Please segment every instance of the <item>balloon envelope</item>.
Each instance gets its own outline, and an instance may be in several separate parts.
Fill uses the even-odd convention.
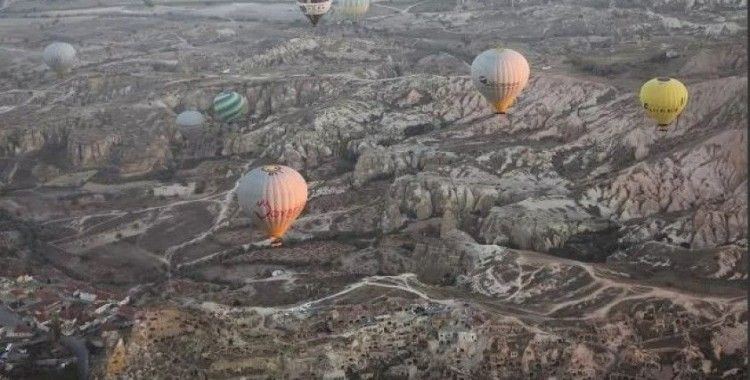
[[[43,53],[43,59],[44,63],[59,75],[62,75],[70,71],[74,64],[75,64],[76,52],[75,48],[70,44],[63,42],[54,42],[46,47]]]
[[[246,98],[236,92],[223,92],[215,97],[213,103],[213,110],[215,115],[225,122],[238,120],[248,112],[248,104]]]
[[[675,79],[667,77],[660,77],[649,80],[641,87],[640,94],[640,101],[648,116],[657,122],[660,127],[664,128],[673,122],[685,108],[688,100],[688,91],[684,84]]]
[[[335,6],[335,11],[346,17],[355,19],[359,19],[363,17],[367,12],[369,8],[370,4],[370,0],[338,0]]]
[[[305,16],[309,19],[313,26],[316,26],[320,18],[331,9],[332,0],[298,0],[298,5]]]
[[[306,204],[308,193],[306,181],[296,170],[282,165],[266,165],[252,170],[245,174],[239,181],[237,193],[239,203],[243,210],[250,215],[256,225],[260,226],[268,236],[274,239],[280,239],[301,213]]]
[[[495,108],[497,113],[504,114],[527,84],[531,72],[527,60],[519,53],[510,49],[495,48],[485,51],[477,56],[471,64],[471,75],[474,86]]]
[[[205,119],[201,113],[197,111],[192,110],[188,110],[181,113],[177,116],[176,120],[176,124],[180,127],[186,128],[195,127],[199,127],[203,125]]]

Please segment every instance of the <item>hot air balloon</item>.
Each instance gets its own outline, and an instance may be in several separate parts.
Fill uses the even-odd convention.
[[[313,26],[316,26],[320,18],[330,10],[332,2],[332,0],[298,0],[298,5],[303,13],[311,22]]]
[[[237,120],[244,116],[248,111],[248,104],[246,98],[236,92],[230,91],[223,92],[216,96],[213,101],[213,108],[214,114],[224,122],[228,122]]]
[[[648,116],[656,121],[660,131],[666,131],[668,126],[677,118],[684,109],[688,100],[688,91],[684,84],[677,80],[669,77],[658,77],[648,81],[641,87],[640,94],[640,101]]]
[[[61,77],[70,72],[75,63],[76,51],[74,47],[68,43],[62,42],[54,42],[46,47],[43,53],[43,61],[48,66],[60,77]]]
[[[272,240],[274,245],[280,245],[280,239],[291,225],[300,215],[306,204],[308,193],[306,181],[298,172],[291,168],[280,165],[267,165],[253,169],[244,175],[239,181],[237,193],[239,203],[242,208],[253,220]]]
[[[335,11],[348,18],[359,20],[364,17],[368,10],[370,4],[370,0],[338,0],[335,6]]]
[[[177,126],[181,128],[191,128],[198,127],[202,126],[205,120],[204,116],[200,112],[193,110],[187,110],[189,111],[184,111],[177,116],[176,121]]]
[[[477,56],[471,64],[471,76],[475,87],[495,108],[497,114],[504,114],[527,84],[530,73],[528,62],[521,54],[511,49],[496,48],[485,51]]]

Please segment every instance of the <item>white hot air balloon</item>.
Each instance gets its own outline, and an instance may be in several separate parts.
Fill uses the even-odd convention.
[[[183,128],[193,128],[202,126],[204,124],[205,120],[204,116],[198,111],[192,110],[187,110],[179,114],[176,118],[176,123],[178,127]]]
[[[46,47],[43,53],[43,61],[48,66],[60,77],[70,72],[75,63],[76,57],[76,49],[71,45],[64,42],[54,42]]]
[[[297,0],[297,3],[300,9],[307,18],[309,19],[313,26],[316,26],[322,16],[326,14],[330,9],[332,4],[332,0]]]
[[[244,175],[239,181],[237,193],[239,203],[242,208],[252,219],[272,240],[274,245],[280,245],[280,239],[305,208],[308,195],[307,183],[301,175],[293,169],[282,165],[267,165],[253,169]]]
[[[370,4],[370,0],[337,0],[335,4],[335,11],[342,16],[348,18],[356,20],[361,20],[367,12]]]
[[[505,114],[507,110],[514,102],[516,98],[527,85],[530,73],[530,69],[527,60],[519,53],[510,49],[495,48],[485,51],[477,56],[471,64],[471,75],[474,86],[494,107],[497,114]]]

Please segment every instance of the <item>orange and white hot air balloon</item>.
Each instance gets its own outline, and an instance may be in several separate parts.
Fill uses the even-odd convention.
[[[495,48],[485,51],[477,56],[471,64],[471,75],[474,86],[494,107],[497,114],[505,114],[507,110],[514,102],[516,98],[527,85],[530,73],[530,69],[527,60],[519,53],[510,49]]]
[[[274,241],[274,245],[280,245],[280,239],[305,208],[308,195],[308,190],[306,181],[298,172],[291,168],[280,165],[267,165],[254,169],[243,175],[239,182],[237,193],[239,203],[243,210],[250,215],[254,222]]]

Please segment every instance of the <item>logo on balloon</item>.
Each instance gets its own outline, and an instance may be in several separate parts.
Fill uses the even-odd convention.
[[[260,200],[255,204],[261,211],[254,211],[254,215],[261,220],[268,220],[274,218],[282,218],[290,216],[294,216],[304,208],[304,204],[289,209],[281,210],[275,210],[271,207],[270,203],[266,200]]]
[[[521,85],[521,82],[515,81],[517,82],[512,82],[502,83],[494,82],[490,80],[486,77],[484,76],[480,76],[478,80],[483,85],[488,87],[497,88],[502,88],[504,89],[513,88]]]
[[[257,211],[254,211],[254,213],[260,220],[264,220],[270,217],[270,216],[272,212],[270,204],[267,200],[258,200],[260,201],[256,202],[256,206],[261,209],[264,210],[264,214]]]

